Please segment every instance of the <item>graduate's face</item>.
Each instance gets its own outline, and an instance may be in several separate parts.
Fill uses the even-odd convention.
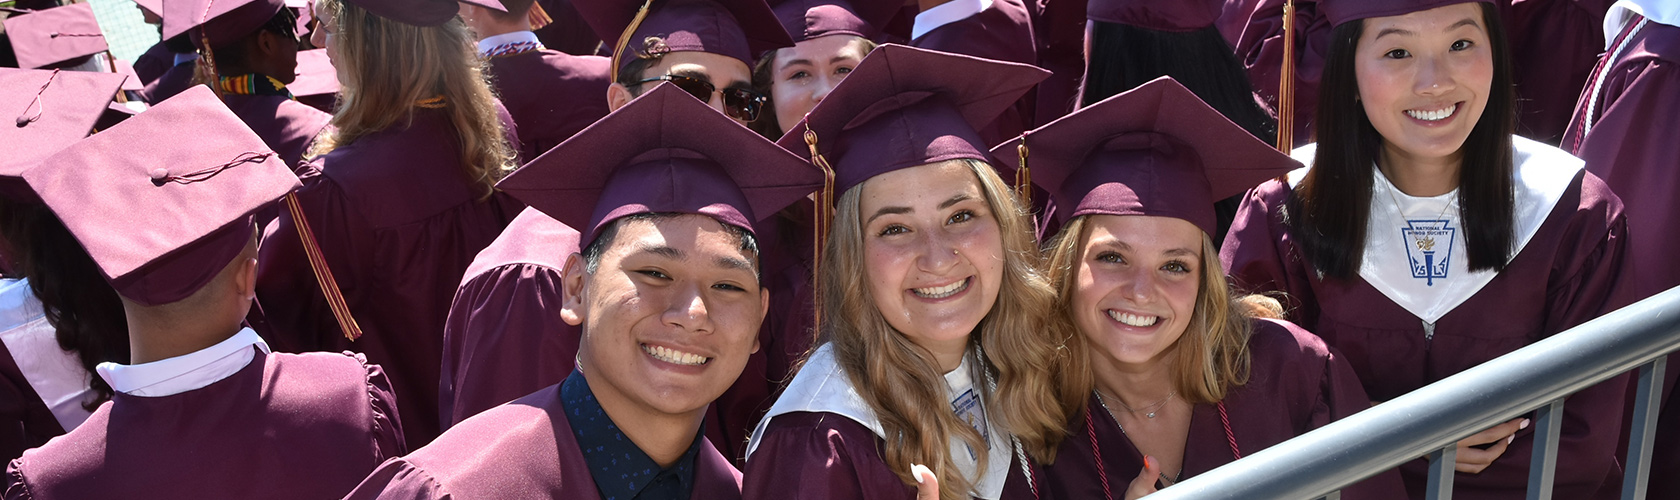
[[[776,50],[772,63],[771,98],[775,105],[777,119],[783,133],[796,124],[842,80],[855,68],[865,55],[862,37],[835,35],[814,38],[799,42],[793,47]]]
[[[708,105],[722,113],[724,109],[724,96],[720,91],[727,89],[740,89],[751,90],[751,75],[746,63],[732,57],[700,51],[678,51],[667,53],[660,57],[658,63],[643,71],[643,80],[668,75],[683,76],[709,82],[716,89],[709,98]],[[616,110],[629,102],[634,97],[622,86],[614,84],[612,88],[618,91],[609,90],[609,107]],[[655,81],[640,85],[636,95],[647,92],[662,82]],[[730,116],[744,125],[746,121]]]
[[[1486,106],[1493,78],[1493,54],[1480,6],[1476,3],[1462,3],[1399,16],[1366,19],[1355,53],[1355,69],[1361,103],[1372,125],[1381,134],[1387,155],[1416,160],[1455,159]]]
[[[349,81],[344,73],[343,66],[338,59],[336,52],[339,48],[332,45],[334,34],[337,30],[336,19],[330,10],[323,8],[321,0],[317,0],[314,7],[318,22],[316,28],[310,34],[311,43],[316,47],[325,49],[329,60],[335,68],[337,78],[341,81]]]
[[[1102,359],[1121,365],[1146,366],[1163,361],[1184,333],[1193,315],[1202,275],[1203,232],[1191,222],[1172,217],[1091,215],[1086,224],[1086,236],[1081,240],[1080,259],[1075,267],[1071,318]]]
[[[767,306],[768,293],[761,289],[756,275],[757,257],[741,250],[738,238],[709,216],[687,215],[649,221],[623,221],[610,247],[603,252],[595,273],[586,273],[580,256],[567,263],[562,318],[571,324],[584,324],[578,360],[595,394],[609,410],[628,406],[663,414],[693,414],[705,408],[737,379],[751,353],[758,351],[757,334]]]
[[[962,162],[951,161],[903,169],[878,175],[860,185],[859,213],[862,226],[864,261],[869,290],[880,313],[892,327],[939,357],[941,367],[954,368],[967,344],[969,336],[997,301],[1005,264],[1000,226],[973,171]]]

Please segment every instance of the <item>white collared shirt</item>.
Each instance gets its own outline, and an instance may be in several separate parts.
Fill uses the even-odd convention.
[[[501,46],[524,42],[529,43],[540,44],[538,37],[531,31],[516,31],[487,37],[479,41],[477,45],[478,54],[482,57],[489,57],[494,48]]]
[[[63,350],[57,342],[56,329],[45,317],[42,304],[34,295],[26,279],[14,280],[0,280],[0,338],[23,376],[66,432],[79,426],[92,413],[82,405],[95,396],[91,388],[91,376],[81,364],[76,352]]]
[[[125,365],[107,362],[97,366],[98,374],[109,383],[114,390],[133,396],[154,397],[170,396],[202,388],[226,378],[246,367],[255,357],[255,352],[249,348],[255,346],[265,353],[271,352],[265,341],[250,328],[244,328],[230,338],[207,348],[184,355],[136,365]]]
[[[942,26],[971,17],[991,7],[994,0],[953,0],[922,12],[915,16],[911,39],[914,40]]]

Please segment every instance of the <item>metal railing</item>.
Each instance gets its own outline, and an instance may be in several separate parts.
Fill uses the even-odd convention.
[[[1150,500],[1273,499],[1338,499],[1342,488],[1425,455],[1431,455],[1428,498],[1450,499],[1457,440],[1538,409],[1527,498],[1550,499],[1564,397],[1628,371],[1638,369],[1637,392],[1621,498],[1636,500],[1645,497],[1666,354],[1680,348],[1680,287],[1676,287],[1389,401],[1149,495]]]

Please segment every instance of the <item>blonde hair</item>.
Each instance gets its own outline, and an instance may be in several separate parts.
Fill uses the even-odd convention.
[[[1191,321],[1176,343],[1177,355],[1171,360],[1174,388],[1183,399],[1193,404],[1215,403],[1222,400],[1229,389],[1245,385],[1249,377],[1250,359],[1248,341],[1252,329],[1251,318],[1262,315],[1264,301],[1256,301],[1247,296],[1234,296],[1229,287],[1218,257],[1218,250],[1204,232],[1202,236],[1201,279]],[[1049,270],[1058,294],[1052,324],[1055,330],[1072,332],[1069,347],[1087,368],[1095,361],[1088,341],[1073,322],[1071,304],[1075,291],[1074,277],[1079,263],[1083,258],[1083,244],[1089,236],[1089,216],[1079,216],[1069,221],[1046,247]],[[1076,393],[1083,406],[1094,388],[1092,377],[1085,377]]]
[[[944,498],[968,498],[972,487],[949,456],[951,437],[961,439],[980,455],[980,464],[989,459],[1011,460],[1012,450],[990,450],[1003,455],[987,457],[987,445],[978,432],[951,412],[942,372],[927,351],[894,329],[876,307],[868,286],[864,261],[859,185],[846,191],[838,200],[832,233],[828,239],[818,281],[822,293],[824,343],[832,344],[837,361],[879,420],[885,437],[884,460],[906,485],[916,484],[910,473],[912,464],[927,464],[938,477]],[[1020,440],[1026,451],[1045,463],[1052,462],[1072,409],[1059,404],[1056,392],[1063,384],[1056,377],[1069,354],[1061,347],[1066,339],[1045,336],[1043,327],[1055,298],[1049,281],[1041,269],[1031,221],[990,165],[974,160],[958,160],[973,172],[999,225],[1004,253],[1003,279],[996,302],[969,340],[982,348],[981,370],[996,376],[997,390],[985,397],[988,418],[1000,427],[992,432],[1008,432]]]
[[[392,126],[399,120],[410,120],[420,101],[442,96],[443,109],[453,125],[459,142],[462,172],[485,200],[493,193],[495,183],[515,167],[515,155],[497,113],[494,97],[486,79],[482,60],[476,55],[471,34],[458,17],[436,27],[420,27],[383,18],[343,0],[323,0],[321,6],[337,23],[334,41],[329,47],[343,76],[338,107],[329,127],[314,143],[309,156],[321,155]]]

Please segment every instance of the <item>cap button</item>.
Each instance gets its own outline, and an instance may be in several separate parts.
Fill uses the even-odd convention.
[[[161,186],[167,182],[169,177],[169,171],[164,168],[159,168],[151,171],[150,173],[150,177],[154,185]]]

